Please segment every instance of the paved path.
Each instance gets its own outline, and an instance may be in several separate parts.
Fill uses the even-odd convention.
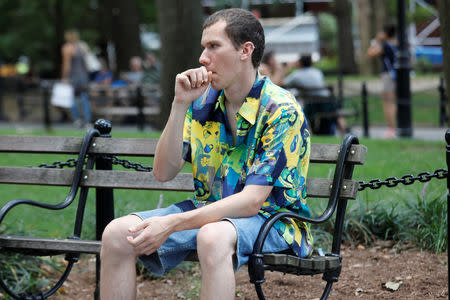
[[[413,128],[413,134],[412,139],[422,140],[427,141],[445,141],[445,134],[448,128],[439,128],[431,127],[427,128],[423,127],[417,128]],[[369,128],[369,138],[379,139],[383,138],[383,135],[387,127],[377,126],[373,126]],[[358,126],[352,127],[352,132],[359,137],[363,137],[363,131],[362,127]]]
[[[439,82],[439,78],[422,78],[411,78],[410,85],[411,89],[411,93],[423,92],[425,91],[438,90]],[[361,96],[362,80],[344,79],[343,84],[343,92],[345,97]],[[368,94],[381,94],[381,81],[377,79],[366,80]],[[334,87],[334,91],[338,92],[337,91],[337,83],[333,83]]]

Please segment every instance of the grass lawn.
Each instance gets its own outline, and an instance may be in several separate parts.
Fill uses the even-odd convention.
[[[446,168],[445,159],[445,142],[427,142],[411,140],[383,140],[361,139],[360,143],[368,146],[368,152],[366,164],[355,168],[354,179],[367,181],[374,178],[384,179],[391,176],[400,177],[406,174],[416,175],[423,171],[433,171],[439,168]],[[51,236],[64,237],[71,234],[76,210],[76,202],[62,211],[49,211],[27,206],[17,207],[8,215],[3,223],[11,232],[32,232],[41,236]],[[162,193],[164,200],[163,206],[188,198],[190,193],[183,193],[150,191],[117,190],[115,194],[115,205],[116,217],[137,210],[142,210],[155,208]],[[0,185],[0,207],[11,200],[21,198],[56,203],[63,201],[69,188],[13,185]],[[412,197],[421,193],[424,183],[417,183],[411,186],[402,186],[392,189],[382,188],[378,190],[366,190],[359,194],[364,200],[373,203],[387,201],[398,201],[399,197]],[[0,154],[0,165],[23,166],[36,166],[43,161],[49,163],[57,160],[66,160],[70,156],[56,157],[52,155],[42,155]],[[95,192],[90,191],[83,232],[83,236],[87,238],[94,238],[95,212]],[[17,133],[12,129],[1,129],[0,134],[31,135],[52,135],[83,136],[84,130],[60,130],[50,133],[37,130]],[[160,132],[141,132],[113,130],[113,137],[157,138]],[[330,173],[330,165],[320,165],[310,170],[309,177],[323,177]],[[428,191],[446,191],[446,183],[442,180],[433,179],[428,186]],[[313,137],[312,141],[316,143],[340,143],[341,138],[325,137]],[[151,165],[151,159],[138,160],[144,164]],[[189,170],[188,166],[185,171]]]
[[[440,103],[438,90],[433,90],[412,94],[411,102],[412,106],[411,114],[412,120],[412,125],[416,126],[439,127],[439,112]],[[369,126],[374,125],[385,125],[385,121],[383,113],[381,99],[380,95],[369,94],[368,99],[368,112]],[[344,107],[356,109],[360,112],[362,111],[361,96],[349,97],[345,99]],[[357,119],[349,120],[349,124],[362,124],[362,114]]]

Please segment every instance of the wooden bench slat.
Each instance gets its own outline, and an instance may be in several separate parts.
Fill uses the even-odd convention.
[[[0,152],[36,153],[59,154],[78,154],[83,138],[72,137],[18,136],[0,136]],[[137,156],[153,156],[156,148],[157,140],[153,139],[121,138],[94,138],[94,147],[90,147],[89,153],[118,155]]]
[[[193,191],[193,183],[192,174],[186,173],[178,174],[173,180],[162,183],[157,180],[151,172],[122,171],[84,170],[81,186],[127,189],[158,190]],[[67,169],[25,168],[26,167],[0,167],[0,183],[17,184],[43,185],[56,186],[70,186],[72,182],[72,177],[75,170]],[[327,198],[330,194],[330,186],[333,180],[324,178],[308,178],[307,183],[307,191],[308,197]],[[358,187],[358,183],[353,180],[344,180],[341,192],[341,197],[349,199],[355,199]]]
[[[47,251],[63,253],[71,252],[76,253],[86,253],[99,254],[101,247],[101,241],[67,239],[58,239],[42,238],[18,236],[12,236],[0,235],[0,248],[9,249],[7,248],[16,249],[28,249],[43,252]]]
[[[101,246],[101,241],[87,240],[57,239],[19,236],[0,235],[0,249],[26,254],[35,255],[55,255],[69,253],[77,253],[100,254]],[[311,274],[322,273],[328,270],[337,269],[340,265],[340,261],[339,257],[331,256],[318,256],[306,259],[297,257],[292,255],[275,253],[264,254],[263,260],[269,270],[275,270],[297,274]],[[198,257],[196,251],[192,251],[185,260],[190,261],[198,261]]]
[[[0,152],[48,153],[73,154],[79,153],[78,152],[83,138],[71,137],[44,137],[22,136],[0,136]],[[95,143],[95,147],[91,147],[89,153],[133,156],[154,156],[157,140],[153,139],[121,138],[95,138],[93,143]],[[340,145],[336,144],[317,144],[313,143],[311,147],[311,155],[310,159],[312,163],[335,163],[337,159]],[[352,145],[347,161],[356,164],[363,164],[366,158],[367,147],[363,145]]]
[[[116,107],[104,107],[98,108],[95,110],[97,114],[104,115],[138,115],[139,111],[138,107],[132,106],[128,106],[124,107],[118,106],[114,106]],[[155,106],[146,106],[148,107],[143,107],[143,114],[146,115],[158,115],[160,112],[160,108]]]

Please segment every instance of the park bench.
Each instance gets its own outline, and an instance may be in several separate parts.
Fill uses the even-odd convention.
[[[119,118],[119,120],[126,118],[135,120],[140,130],[142,130],[144,126],[146,116],[156,116],[160,113],[159,98],[160,98],[158,85],[147,86],[143,85],[135,85],[116,88],[108,86],[91,85],[89,89],[90,98],[94,115],[100,118],[114,119]]]
[[[0,252],[22,252],[33,255],[47,255],[66,254],[67,268],[59,281],[48,291],[39,295],[22,295],[23,299],[44,299],[56,291],[62,284],[81,253],[97,254],[97,265],[101,246],[100,241],[83,240],[80,236],[87,192],[90,189],[96,189],[96,221],[97,239],[101,239],[101,234],[107,223],[114,218],[113,205],[113,189],[127,189],[173,191],[193,191],[192,175],[187,173],[178,174],[172,181],[162,183],[157,181],[151,172],[141,172],[122,170],[112,170],[112,161],[117,156],[133,156],[137,159],[154,155],[157,139],[110,138],[111,127],[109,121],[99,120],[95,124],[95,129],[89,129],[84,138],[71,137],[0,136],[0,152],[15,153],[78,154],[78,162],[83,162],[87,159],[85,164],[77,163],[75,169],[0,166],[0,183],[54,186],[71,186],[67,199],[56,205],[41,204],[27,200],[12,200],[0,210],[0,224],[11,207],[25,203],[50,209],[62,209],[72,203],[79,188],[78,209],[76,213],[74,235],[65,239],[52,239],[27,236],[0,235]],[[254,284],[259,298],[264,299],[261,285],[264,281],[264,271],[268,270],[301,275],[323,274],[323,278],[327,283],[321,299],[326,299],[334,282],[338,281],[341,269],[340,247],[347,201],[356,198],[359,183],[352,179],[353,167],[364,163],[367,149],[364,145],[358,145],[358,140],[355,136],[348,134],[341,144],[311,144],[311,169],[320,164],[330,164],[334,170],[334,178],[307,178],[307,194],[310,202],[316,198],[327,198],[328,203],[322,214],[316,218],[307,218],[291,213],[282,212],[269,218],[261,230],[248,265],[250,280]],[[302,259],[288,253],[260,253],[265,237],[271,225],[278,219],[292,217],[316,224],[327,220],[336,212],[332,246],[328,254]],[[8,293],[13,292],[0,280],[1,285]],[[195,259],[195,252],[188,259]]]
[[[307,88],[305,87],[294,86],[288,87],[293,90],[296,97],[301,103],[305,114],[310,123],[312,132],[316,134],[328,134],[330,126],[336,123],[336,119],[342,117],[342,118],[357,117],[358,115],[358,110],[351,108],[342,108],[342,103],[339,103],[338,99],[334,94],[333,87],[331,85],[324,87]],[[328,91],[328,95],[319,95],[324,91]]]

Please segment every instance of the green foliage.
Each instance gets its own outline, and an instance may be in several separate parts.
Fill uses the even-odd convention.
[[[314,64],[314,67],[316,67],[325,73],[330,72],[336,72],[337,69],[338,71],[338,57],[336,56],[323,56],[318,62]]]
[[[47,289],[56,282],[54,277],[62,274],[61,270],[63,266],[62,258],[57,256],[51,257],[40,257],[25,255],[16,253],[0,252],[0,277],[9,288],[15,293],[39,293]],[[8,228],[3,225],[0,228],[0,234],[7,234],[11,232]],[[25,234],[24,232],[13,232],[18,235]],[[28,236],[29,235],[34,233],[27,232]]]
[[[59,71],[61,67],[56,65],[57,59],[60,54],[60,47],[63,42],[62,36],[57,36],[58,31],[64,32],[67,28],[75,28],[79,30],[82,39],[92,46],[96,45],[100,37],[103,37],[109,33],[99,32],[100,24],[100,6],[102,2],[94,0],[62,1],[58,0],[36,1],[16,0],[18,1],[0,0],[0,62],[15,63],[20,55],[27,55],[37,72]],[[146,1],[142,0],[136,0],[139,9],[140,19],[143,24],[152,24],[152,29],[156,29],[157,12],[155,0]],[[58,2],[61,8],[58,12]]]
[[[326,56],[337,56],[337,24],[335,16],[329,13],[321,13],[318,15],[319,25],[319,34],[322,48],[327,50]]]
[[[417,244],[421,248],[431,250],[437,253],[441,253],[447,250],[447,203],[444,196],[434,192],[423,196],[416,196],[415,201],[411,199],[403,199],[405,206],[403,221],[403,230],[406,230],[406,237]]]
[[[370,204],[364,201],[359,197],[356,203],[350,203],[346,213],[344,225],[343,240],[349,244],[371,246],[375,240],[391,240],[397,243],[413,243],[417,247],[423,249],[430,250],[436,253],[441,253],[447,250],[447,204],[443,195],[435,192],[421,196],[415,196],[408,192],[402,192],[396,202],[385,200]],[[335,220],[333,219],[314,229],[316,247],[320,247],[329,248],[331,243],[331,234]]]
[[[414,66],[414,70],[420,73],[429,73],[433,71],[433,65],[431,61],[426,57],[422,56],[424,57],[419,57],[416,61],[415,65]]]

